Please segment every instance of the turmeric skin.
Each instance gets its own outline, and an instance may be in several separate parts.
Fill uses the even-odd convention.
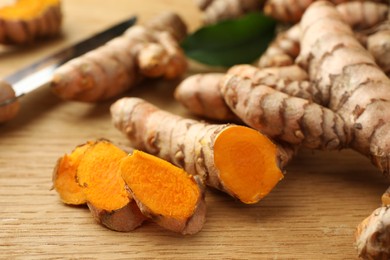
[[[204,198],[204,190],[202,184],[183,170],[162,159],[140,151],[135,150],[132,154],[123,159],[121,163],[121,174],[126,184],[137,203],[143,214],[147,216],[163,227],[173,231],[185,234],[193,234],[200,231],[205,221],[206,208]]]
[[[62,18],[61,4],[60,0],[19,0],[14,4],[5,6],[0,9],[0,44],[26,44],[31,43],[40,38],[47,37],[51,37],[59,34],[61,30]]]
[[[270,192],[273,187],[284,177],[282,169],[290,156],[286,155],[286,151],[277,147],[272,141],[255,130],[247,127],[229,124],[220,125],[216,124],[208,124],[180,117],[161,110],[149,103],[139,98],[122,98],[114,103],[111,107],[112,120],[115,126],[128,137],[133,147],[144,150],[161,158],[167,160],[180,167],[190,174],[197,176],[209,186],[223,191],[245,203],[256,203]],[[245,156],[239,157],[243,152],[242,147],[246,147]],[[242,177],[243,172],[246,172],[246,178]]]

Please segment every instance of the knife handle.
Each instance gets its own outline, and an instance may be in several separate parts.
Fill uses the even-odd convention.
[[[13,89],[9,84],[5,82],[0,80],[0,124],[10,120],[14,118],[18,113],[20,108],[20,104],[17,98]]]

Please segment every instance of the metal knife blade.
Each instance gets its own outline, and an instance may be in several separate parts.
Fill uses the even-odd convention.
[[[20,97],[50,82],[51,81],[51,77],[56,68],[68,61],[85,53],[102,45],[108,41],[120,35],[131,26],[135,24],[136,20],[135,16],[132,17],[110,27],[94,35],[71,46],[65,48],[53,54],[43,58],[23,68],[4,78],[5,81],[10,84],[15,92],[15,98],[4,100],[0,100],[0,107],[11,103]]]

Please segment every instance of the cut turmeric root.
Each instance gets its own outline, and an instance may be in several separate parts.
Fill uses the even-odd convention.
[[[18,0],[15,4],[6,6],[0,8],[0,43],[5,44],[24,44],[31,43],[40,38],[58,35],[61,29],[62,19],[61,4],[60,0]]]
[[[150,218],[158,224],[167,229],[184,234],[193,234],[200,231],[205,221],[206,209],[204,198],[204,189],[202,183],[181,169],[162,159],[140,151],[135,150],[132,154],[126,157],[121,163],[121,170],[122,176],[126,184],[137,203],[142,213]]]
[[[66,155],[60,159],[53,176],[54,189],[58,192],[62,201],[67,204],[74,204],[76,205],[87,204],[94,218],[100,223],[110,229],[118,231],[131,231],[140,225],[146,218],[140,211],[136,203],[126,189],[125,184],[120,174],[119,164],[121,159],[127,155],[126,153],[109,142],[104,140],[100,140],[96,142],[89,142],[84,145],[77,147],[70,155]]]
[[[269,139],[257,131],[247,127],[229,124],[220,125],[214,124],[208,124],[180,117],[161,110],[149,103],[139,98],[122,98],[110,106],[114,125],[128,137],[133,147],[156,155],[182,168],[187,172],[201,178],[207,185],[223,191],[245,203],[256,203],[270,192],[275,185],[283,178],[282,169],[292,154],[287,153],[285,149],[280,149]]]

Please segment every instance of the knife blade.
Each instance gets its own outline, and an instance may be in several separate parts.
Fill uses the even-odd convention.
[[[70,60],[86,53],[102,45],[112,39],[122,34],[130,27],[135,24],[136,20],[135,15],[99,32],[86,39],[43,58],[5,77],[3,80],[7,83],[11,85],[15,95],[11,97],[8,94],[7,97],[3,97],[1,88],[5,84],[0,84],[0,110],[8,106],[15,102],[18,102],[18,99],[24,95],[36,89],[49,83],[54,72],[57,68]],[[1,117],[3,112],[0,111],[0,122],[4,121]]]

